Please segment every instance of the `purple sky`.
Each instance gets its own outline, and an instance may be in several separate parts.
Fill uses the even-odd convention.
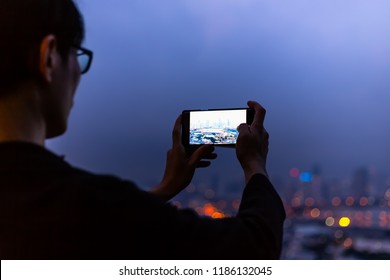
[[[276,175],[287,175],[290,168],[296,167],[302,170],[310,170],[314,164],[320,165],[325,176],[334,177],[348,177],[356,167],[370,166],[390,175],[390,2],[386,0],[330,0],[324,1],[302,0],[286,1],[264,0],[112,0],[108,1],[78,0],[79,6],[85,17],[87,32],[85,47],[92,49],[95,55],[91,70],[82,80],[76,98],[67,134],[48,143],[49,148],[66,156],[71,163],[91,171],[114,174],[133,180],[143,187],[153,184],[161,178],[164,167],[166,152],[170,145],[171,129],[178,114],[184,109],[198,109],[243,107],[249,99],[257,100],[267,108],[266,127],[270,134],[269,173]],[[220,176],[228,180],[242,178],[233,150],[219,150],[219,157],[208,170],[203,170],[196,175],[198,179]]]

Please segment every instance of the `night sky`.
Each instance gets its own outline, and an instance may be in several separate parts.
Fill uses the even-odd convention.
[[[146,188],[158,182],[164,170],[166,153],[171,144],[171,131],[176,117],[185,109],[229,108],[246,106],[246,100],[258,100],[267,110],[265,125],[270,134],[270,146],[268,170],[271,175],[286,176],[293,166],[303,171],[318,165],[327,178],[348,178],[357,167],[366,166],[390,175],[390,2],[386,0],[296,0],[292,1],[262,0],[78,0],[78,5],[85,18],[87,33],[84,46],[94,51],[94,60],[90,72],[83,76],[76,97],[67,133],[63,136],[47,142],[48,147],[57,153],[66,155],[67,160],[78,167],[99,173],[108,173],[132,180]],[[222,181],[242,179],[242,174],[233,149],[218,148],[219,157],[209,169],[199,171],[194,179],[200,181],[220,177]]]

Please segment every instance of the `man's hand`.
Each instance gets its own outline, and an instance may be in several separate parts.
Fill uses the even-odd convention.
[[[254,119],[251,125],[245,124],[241,124],[238,128],[239,134],[236,147],[236,155],[244,171],[246,183],[248,183],[251,177],[255,174],[259,173],[268,177],[266,169],[266,162],[268,151],[268,140],[269,136],[263,125],[266,111],[259,103],[252,101],[248,101],[248,107],[255,109],[255,114]]]
[[[161,183],[152,189],[151,192],[166,201],[172,198],[182,191],[186,187],[189,185],[193,177],[196,168],[208,167],[212,163],[208,160],[214,159],[218,156],[214,153],[214,147],[210,145],[206,145],[200,146],[190,157],[186,152],[184,147],[181,142],[181,116],[179,116],[175,123],[172,135],[173,144],[167,155],[167,160],[165,172]]]

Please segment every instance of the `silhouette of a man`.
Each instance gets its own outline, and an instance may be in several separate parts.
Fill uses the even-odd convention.
[[[245,184],[240,207],[236,216],[215,220],[199,216],[191,209],[178,209],[166,202],[190,184],[196,167],[207,167],[216,156],[211,145],[200,146],[191,156],[187,155],[181,143],[181,118],[177,119],[173,131],[173,145],[168,153],[165,173],[161,182],[149,192],[142,191],[133,183],[113,176],[99,175],[75,168],[58,156],[45,148],[45,139],[56,137],[65,133],[74,97],[81,75],[87,72],[92,62],[92,52],[82,47],[84,28],[82,16],[72,0],[0,0],[0,259],[276,259],[280,257],[283,223],[285,214],[281,200],[268,178],[266,167],[268,148],[268,135],[263,126],[265,111],[258,103],[252,101],[247,104],[256,111],[252,125],[240,124],[236,153],[245,175]]]

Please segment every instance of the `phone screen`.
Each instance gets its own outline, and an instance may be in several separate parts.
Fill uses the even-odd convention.
[[[196,145],[208,144],[219,145],[235,145],[237,140],[238,134],[237,127],[242,123],[247,123],[247,109],[234,109],[226,110],[191,111],[189,113],[189,145]]]

